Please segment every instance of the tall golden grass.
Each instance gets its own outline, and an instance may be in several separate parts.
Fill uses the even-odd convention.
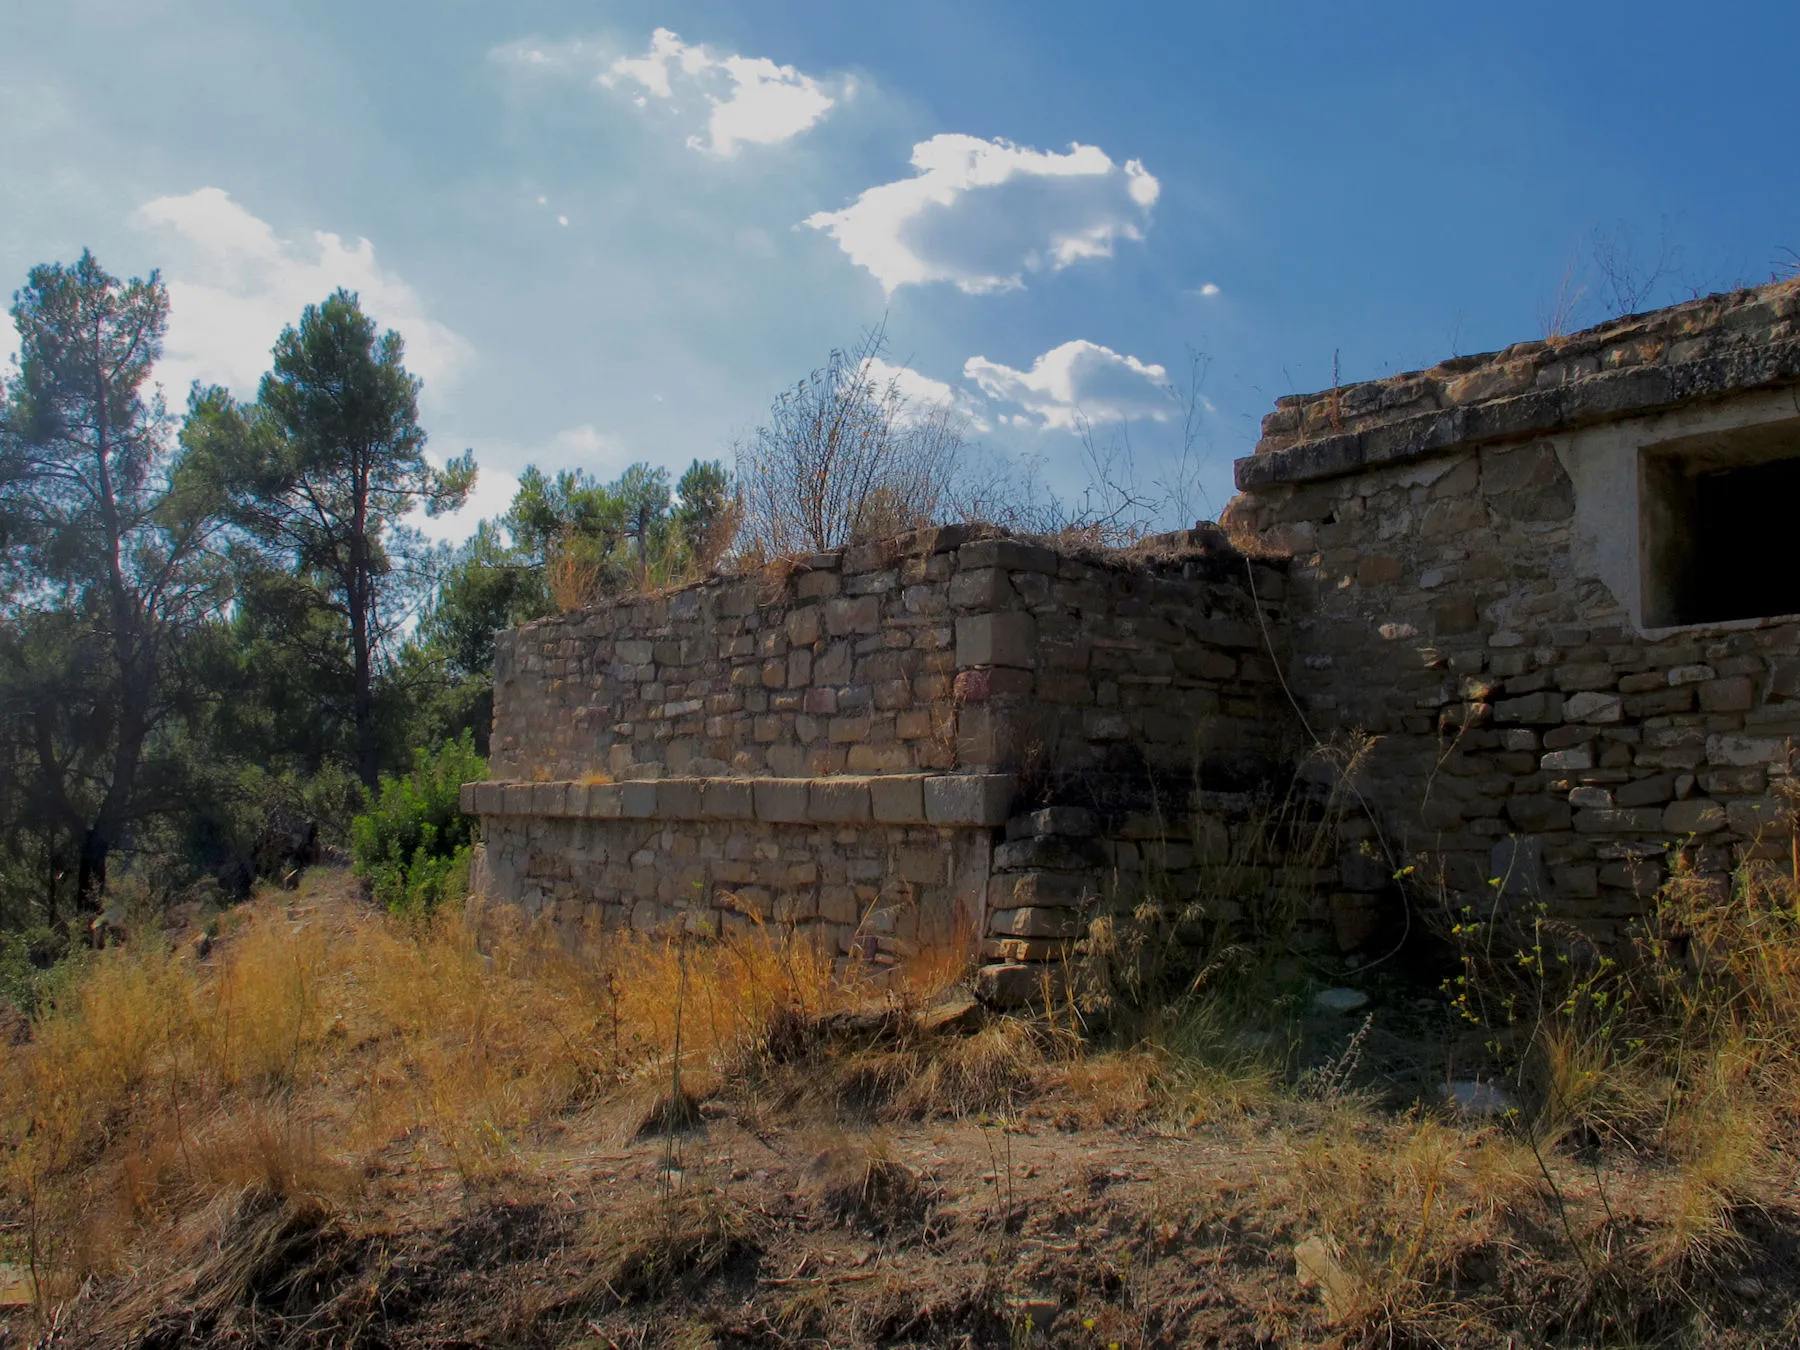
[[[90,968],[37,1021],[30,1043],[0,1051],[0,1202],[23,1216],[29,1259],[47,1292],[65,1291],[87,1273],[117,1266],[150,1232],[236,1188],[341,1203],[378,1171],[450,1169],[475,1186],[524,1167],[522,1147],[558,1115],[603,1099],[651,1099],[672,1082],[697,1084],[754,1051],[778,1016],[812,1018],[868,1002],[878,992],[868,980],[834,971],[831,955],[764,930],[714,940],[527,927],[511,912],[406,922],[360,905],[344,873],[316,873],[294,897],[265,897],[238,912],[207,962],[148,936],[93,956]]]

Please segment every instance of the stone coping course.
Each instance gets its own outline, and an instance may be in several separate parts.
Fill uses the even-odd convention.
[[[1264,422],[1256,453],[1235,463],[1236,485],[1243,491],[1333,477],[1463,447],[1536,437],[1738,393],[1800,384],[1800,279],[1713,296],[1645,314],[1626,316],[1575,334],[1513,345],[1503,351],[1449,360],[1433,368],[1282,399]]]
[[[809,778],[672,778],[611,783],[495,781],[463,784],[460,808],[471,815],[606,819],[756,821],[779,823],[849,825],[925,824],[953,828],[996,828],[1007,823],[1015,796],[1016,780],[1012,774],[900,774]]]

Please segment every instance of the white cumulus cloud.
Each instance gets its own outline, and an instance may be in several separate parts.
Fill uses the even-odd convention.
[[[941,409],[948,410],[963,419],[972,431],[985,431],[989,428],[979,399],[945,382],[931,378],[906,366],[895,365],[876,357],[868,366],[870,378],[878,389],[893,388],[904,402],[908,413],[915,416]]]
[[[174,406],[180,406],[192,381],[222,384],[240,396],[253,396],[281,329],[298,321],[305,306],[321,302],[339,287],[358,293],[364,310],[383,328],[397,329],[406,340],[406,366],[428,383],[450,381],[472,352],[468,343],[451,329],[427,316],[421,297],[404,281],[377,265],[373,243],[364,238],[349,242],[335,233],[315,230],[304,243],[280,239],[271,227],[214,186],[186,194],[156,198],[134,212],[132,224],[164,233],[171,312],[164,354],[156,372]]]
[[[731,157],[744,145],[777,145],[806,131],[855,90],[848,80],[833,85],[768,58],[716,52],[702,45],[687,43],[667,28],[657,28],[643,54],[600,60],[595,83],[628,95],[635,106],[648,109],[653,100],[672,115],[681,116],[698,106],[706,111],[705,131],[688,136],[689,147],[720,157]],[[531,73],[562,74],[593,68],[597,49],[580,42],[543,46],[517,42],[495,49],[495,58]]]
[[[944,281],[972,294],[1020,288],[1027,273],[1058,270],[1082,259],[1111,256],[1118,240],[1141,240],[1161,186],[1138,160],[1118,164],[1097,147],[1073,144],[1066,153],[1040,151],[1001,140],[942,133],[913,147],[913,177],[869,188],[841,211],[816,213],[803,223],[829,233],[852,261],[870,271],[890,295],[901,286]]]
[[[974,381],[989,398],[1022,409],[1009,420],[1054,429],[1074,430],[1083,418],[1093,422],[1146,419],[1165,422],[1179,413],[1165,369],[1084,339],[1064,343],[1038,356],[1029,370],[1020,370],[977,356],[967,359],[963,375]]]

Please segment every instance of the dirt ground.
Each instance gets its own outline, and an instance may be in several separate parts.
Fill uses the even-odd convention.
[[[1302,1009],[1302,1037],[1361,1046],[1361,1085],[1277,1083],[1184,1068],[1165,1051],[1077,1049],[1029,1058],[1030,1026],[989,1016],[842,1019],[790,1032],[755,1072],[719,1072],[677,1093],[651,1079],[544,1114],[471,1170],[414,1123],[325,1180],[218,1182],[152,1214],[128,1254],[33,1307],[22,1257],[32,1214],[16,1204],[0,1214],[1,1350],[221,1347],[989,1347],[1100,1350],[1192,1346],[1800,1346],[1800,1172],[1789,1144],[1769,1139],[1732,1175],[1756,1190],[1725,1192],[1677,1155],[1574,1134],[1541,1152],[1515,1120],[1458,1120],[1434,1104],[1426,1081],[1442,1069],[1443,1004],[1397,979],[1373,989],[1369,1020]],[[908,1095],[895,1073],[1005,1060],[1001,1091]],[[281,922],[350,921],[341,899],[294,901]],[[954,1103],[952,1109],[896,1109],[905,1100]]]
[[[693,1128],[621,1142],[611,1122],[590,1116],[553,1127],[517,1172],[472,1187],[445,1168],[424,1173],[400,1141],[355,1207],[335,1212],[251,1192],[202,1217],[170,1247],[180,1258],[89,1285],[45,1327],[21,1309],[0,1346],[730,1347],[869,1346],[1215,1346],[1640,1344],[1800,1345],[1800,1203],[1745,1216],[1743,1245],[1717,1279],[1659,1293],[1584,1268],[1555,1230],[1564,1206],[1577,1228],[1609,1225],[1625,1241],[1659,1178],[1560,1166],[1556,1208],[1535,1187],[1447,1266],[1398,1282],[1359,1272],[1356,1254],[1338,1249],[1310,1267],[1295,1258],[1314,1218],[1294,1182],[1311,1146],[1343,1129],[1381,1147],[1381,1124],[1253,1116],[1178,1132],[1081,1125],[1081,1106],[1051,1094],[1009,1119],[961,1119],[857,1131],[770,1125],[711,1100]]]

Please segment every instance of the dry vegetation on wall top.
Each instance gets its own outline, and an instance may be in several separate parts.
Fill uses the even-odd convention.
[[[1496,1345],[1779,1346],[1800,1341],[1800,1193],[1796,1192],[1800,955],[1800,889],[1793,874],[1764,868],[1730,890],[1678,876],[1634,966],[1589,964],[1525,911],[1527,967],[1493,968],[1501,934],[1469,918],[1453,1004],[1395,976],[1365,975],[1366,1009],[1332,1013],[1280,962],[1220,971],[1197,995],[1143,1010],[1130,1037],[1087,1035],[1079,1006],[1021,1019],[986,1014],[955,995],[953,966],[883,992],[762,931],[728,939],[557,933],[477,914],[408,922],[369,910],[346,875],[322,870],[237,912],[216,939],[143,934],[91,958],[17,1043],[0,1050],[0,1343],[9,1346],[859,1346]],[[1510,1111],[1473,1119],[1395,1088],[1424,1062]],[[1463,1083],[1476,1066],[1509,1076]]]

